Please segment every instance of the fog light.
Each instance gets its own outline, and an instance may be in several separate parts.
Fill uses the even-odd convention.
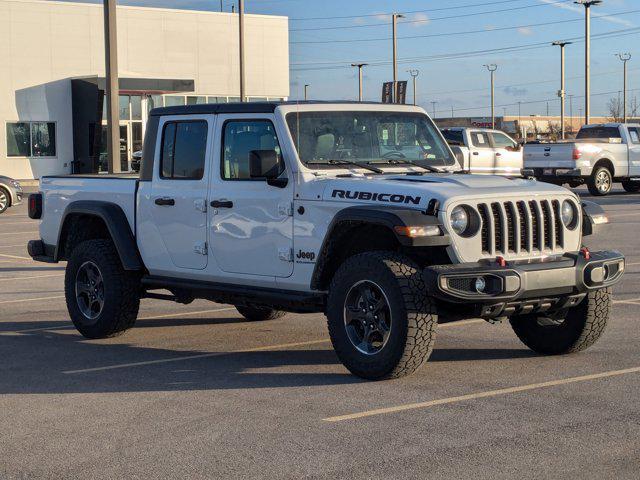
[[[478,293],[483,293],[486,287],[486,282],[484,278],[482,277],[478,277],[475,281],[475,288]]]

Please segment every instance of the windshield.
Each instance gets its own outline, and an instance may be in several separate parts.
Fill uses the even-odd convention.
[[[402,164],[403,161],[430,166],[446,166],[455,164],[455,160],[433,123],[424,114],[407,112],[338,111],[326,112],[292,112],[287,115],[286,120],[301,161],[308,165],[334,164],[340,160],[359,163],[394,164]]]

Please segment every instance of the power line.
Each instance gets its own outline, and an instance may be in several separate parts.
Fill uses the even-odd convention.
[[[472,16],[485,15],[493,13],[500,13],[531,8],[561,4],[565,4],[574,1],[572,0],[559,0],[552,3],[537,3],[518,7],[506,8],[495,10],[484,11],[473,13],[461,14],[427,19],[413,20],[407,20],[399,23],[405,24],[422,23],[431,22],[441,20],[466,17]],[[326,27],[316,27],[308,28],[290,29],[290,32],[307,31],[334,30],[361,28],[383,26],[388,26],[388,22],[383,23],[353,25]]]
[[[404,36],[398,37],[398,40],[438,37],[454,36],[481,33],[487,33],[533,27],[563,24],[566,23],[581,22],[585,21],[581,18],[562,20],[551,22],[544,22],[531,24],[492,28],[492,29],[467,30],[463,31],[437,33],[420,35]],[[374,37],[376,38],[353,39],[319,40],[290,41],[290,44],[319,44],[342,43],[367,42],[388,41],[392,37]],[[640,12],[640,9],[627,11],[610,14],[593,16],[592,18],[610,17],[623,15]]]

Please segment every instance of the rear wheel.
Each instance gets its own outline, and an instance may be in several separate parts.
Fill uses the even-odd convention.
[[[340,360],[355,375],[372,380],[401,377],[413,373],[429,358],[434,344],[437,319],[435,305],[427,294],[420,270],[416,264],[406,256],[391,252],[367,252],[348,258],[335,274],[330,287],[327,306],[328,329],[333,346]]]
[[[1,187],[0,188],[0,214],[5,212],[10,205],[10,198],[9,193],[5,188]]]
[[[134,325],[138,312],[140,300],[140,282],[138,273],[124,270],[112,242],[108,240],[97,239],[81,242],[73,251],[67,264],[65,275],[65,292],[67,307],[72,321],[79,332],[87,338],[102,338],[118,336]]]
[[[587,186],[590,193],[595,196],[603,196],[609,194],[612,188],[613,182],[613,176],[610,170],[607,167],[601,166],[595,169],[587,182]]]
[[[250,321],[262,321],[271,320],[283,317],[286,313],[286,312],[273,309],[269,307],[255,306],[244,306],[236,305],[235,307],[238,312],[246,319]]]
[[[513,329],[520,340],[533,351],[541,354],[552,355],[572,353],[584,350],[592,345],[599,339],[605,328],[611,311],[612,299],[611,287],[590,292],[578,305],[554,316],[539,316],[534,314],[512,317],[510,321]]]
[[[640,181],[633,181],[625,180],[627,181],[622,181],[622,186],[625,191],[631,193],[635,193],[640,192]]]

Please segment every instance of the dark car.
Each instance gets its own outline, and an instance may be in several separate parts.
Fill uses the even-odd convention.
[[[139,172],[142,158],[142,151],[136,151],[132,153],[131,162],[131,169],[135,172]]]

